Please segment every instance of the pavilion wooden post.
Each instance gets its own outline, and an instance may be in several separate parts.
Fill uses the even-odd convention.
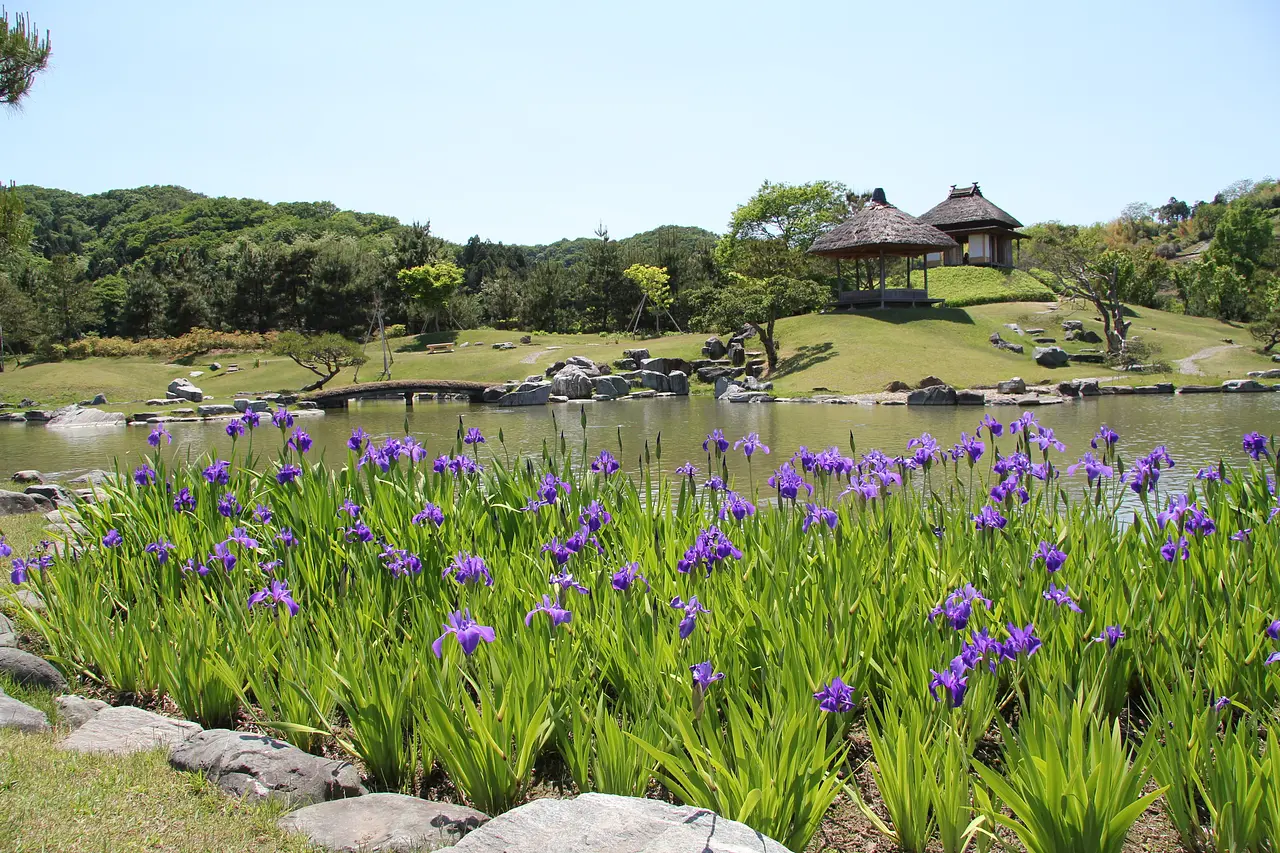
[[[841,266],[840,259],[836,258],[836,271],[838,287],[838,293],[844,293],[844,282],[841,273]]]
[[[879,262],[880,282],[880,308],[885,308],[885,267],[884,252],[883,247],[880,250]]]
[[[924,293],[927,301],[928,298],[928,254],[926,253],[923,260]]]

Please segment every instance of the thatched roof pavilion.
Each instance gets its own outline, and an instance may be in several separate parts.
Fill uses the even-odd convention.
[[[876,188],[870,201],[846,221],[814,241],[808,252],[839,260],[879,258],[880,274],[879,305],[884,308],[886,300],[897,303],[934,303],[928,298],[926,266],[923,293],[910,289],[910,263],[906,290],[886,293],[884,257],[909,257],[959,249],[957,242],[931,225],[923,223],[889,203],[883,189]],[[855,306],[866,298],[845,298],[854,295],[842,293],[840,303]]]
[[[934,226],[955,239],[961,248],[936,254],[937,261],[947,265],[969,264],[999,266],[1013,266],[1016,243],[1024,237],[1015,230],[1023,226],[1017,219],[985,198],[978,184],[974,182],[971,186],[958,189],[953,184],[946,199],[919,217],[919,221]]]

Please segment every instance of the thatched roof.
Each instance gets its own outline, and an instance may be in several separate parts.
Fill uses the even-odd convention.
[[[1022,223],[984,197],[976,181],[972,186],[959,189],[953,185],[946,199],[919,217],[920,221],[949,232],[969,227],[999,226],[1012,229],[1022,227]]]
[[[851,217],[813,242],[808,252],[832,258],[862,258],[882,255],[895,256],[910,256],[956,248],[958,244],[951,238],[934,227],[923,223],[887,202],[884,190],[877,187],[871,200]]]

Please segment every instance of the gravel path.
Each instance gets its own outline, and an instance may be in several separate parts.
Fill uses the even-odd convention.
[[[1179,373],[1190,375],[1204,375],[1204,371],[1200,367],[1198,362],[1211,357],[1219,353],[1238,348],[1242,345],[1224,344],[1206,348],[1174,363]]]

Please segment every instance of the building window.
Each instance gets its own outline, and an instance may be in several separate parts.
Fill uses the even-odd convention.
[[[977,234],[969,236],[969,256],[970,262],[986,261],[990,261],[990,239],[989,235],[983,234]]]

